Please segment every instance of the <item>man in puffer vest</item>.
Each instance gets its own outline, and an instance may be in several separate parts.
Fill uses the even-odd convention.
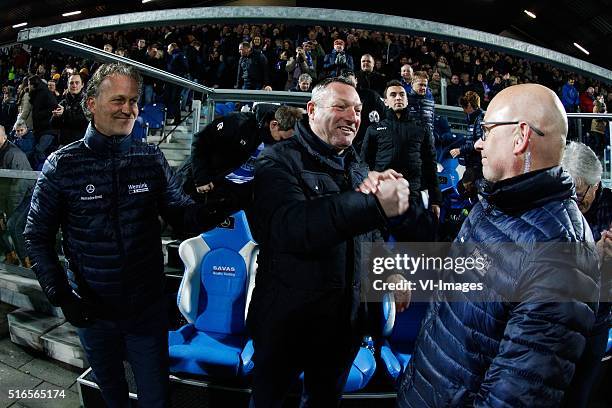
[[[486,260],[482,268],[461,275],[462,280],[477,279],[485,284],[480,294],[446,291],[437,291],[423,322],[412,358],[400,384],[397,405],[401,407],[558,407],[572,383],[576,366],[584,349],[585,339],[595,321],[600,279],[597,264],[598,260],[590,229],[572,197],[574,188],[571,178],[560,166],[567,134],[567,118],[560,100],[550,89],[537,84],[526,84],[506,88],[493,99],[482,123],[483,135],[475,144],[482,155],[484,181],[480,186],[481,200],[473,209],[460,230],[453,249],[455,257],[478,253]],[[459,275],[451,272],[448,279],[459,280]]]

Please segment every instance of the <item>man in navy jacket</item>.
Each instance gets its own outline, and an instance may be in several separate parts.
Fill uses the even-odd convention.
[[[33,268],[44,292],[52,304],[61,307],[66,319],[76,327],[106,404],[111,407],[129,407],[128,392],[122,361],[125,356],[133,368],[138,389],[139,405],[149,407],[167,407],[168,379],[167,311],[165,307],[163,257],[161,245],[159,214],[177,228],[193,226],[195,236],[203,222],[199,206],[182,193],[178,182],[158,146],[134,142],[129,136],[138,113],[138,101],[142,84],[141,76],[132,68],[118,64],[105,64],[98,69],[91,79],[83,99],[86,112],[92,119],[82,139],[55,152],[46,160],[34,191],[25,232],[28,252],[34,263]],[[58,228],[62,228],[63,250],[67,263],[67,272],[59,261],[55,248],[55,239]]]
[[[551,90],[540,85],[529,84],[507,87],[492,100],[483,123],[483,136],[475,144],[481,154],[485,181],[481,186],[482,199],[473,209],[463,225],[454,245],[455,257],[479,253],[484,260],[482,268],[461,275],[463,281],[478,280],[485,285],[481,294],[437,291],[422,325],[412,358],[401,382],[398,397],[398,407],[447,407],[451,406],[500,407],[558,407],[571,385],[575,369],[584,349],[585,339],[595,321],[600,278],[597,266],[597,257],[590,228],[572,198],[574,189],[571,177],[560,168],[567,132],[567,118],[560,100]],[[448,279],[457,280],[460,276],[451,272]]]

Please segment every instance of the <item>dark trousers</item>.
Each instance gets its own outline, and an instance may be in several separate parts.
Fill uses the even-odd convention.
[[[166,104],[168,108],[168,117],[173,119],[178,123],[181,119],[181,112],[180,101],[182,89],[179,85],[167,84],[166,87]]]
[[[303,372],[304,380],[300,407],[337,407],[353,361],[358,351],[359,345],[358,336],[353,336],[347,319],[346,308],[342,295],[319,296],[315,293],[306,293],[283,287],[282,292],[262,297],[263,306],[251,311],[259,315],[249,322],[254,334],[255,364],[253,379],[253,390],[250,408],[282,407],[285,396]]]
[[[164,299],[150,306],[137,317],[123,320],[114,321],[97,319],[90,327],[78,329],[80,339],[107,407],[129,407],[128,386],[126,381],[123,360],[127,359],[131,366],[136,380],[139,407],[168,407],[168,389],[169,373],[167,312]]]

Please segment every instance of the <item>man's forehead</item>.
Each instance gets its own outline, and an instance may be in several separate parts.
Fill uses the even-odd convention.
[[[113,87],[113,93],[120,93],[125,89],[122,89],[126,86],[132,88],[137,88],[138,85],[136,80],[128,76],[122,75],[110,75],[105,78],[100,84],[100,90],[108,90],[110,91]]]
[[[399,93],[400,94],[404,93],[405,95],[405,90],[403,86],[392,86],[388,88],[387,93],[388,94],[394,93],[397,94]]]
[[[329,91],[327,94],[331,105],[332,104],[345,104],[355,106],[361,106],[361,102],[358,94],[355,89],[351,86],[343,84],[338,83],[334,84],[333,83],[328,87]]]

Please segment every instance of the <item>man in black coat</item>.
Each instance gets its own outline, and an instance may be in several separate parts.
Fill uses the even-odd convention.
[[[424,242],[433,241],[435,237],[435,225],[440,213],[440,206],[442,199],[437,176],[436,154],[433,139],[422,122],[411,117],[407,108],[408,102],[405,89],[399,81],[393,80],[387,84],[385,104],[390,108],[386,111],[386,117],[379,123],[371,125],[367,130],[362,148],[362,155],[372,170],[379,171],[393,169],[399,172],[409,181],[411,190],[410,208],[403,220],[392,227],[390,232],[398,241],[413,242]],[[422,191],[426,191],[429,203],[424,202]]]
[[[31,180],[23,179],[0,178],[0,217],[6,214],[6,225],[0,218],[0,253],[4,253],[6,264],[19,265],[20,261],[24,265],[29,266],[29,261],[25,255],[23,247],[23,230],[19,231],[14,226],[21,223],[27,214],[27,203],[21,204],[31,192],[33,182]],[[21,170],[32,170],[25,154],[19,147],[9,141],[4,127],[0,124],[0,169]],[[13,239],[12,244],[8,239],[9,235]]]
[[[229,215],[240,209],[244,209],[249,217],[252,198],[252,182],[254,175],[254,163],[264,147],[291,137],[296,123],[302,116],[302,109],[292,107],[261,103],[254,106],[254,112],[236,112],[214,120],[193,138],[191,160],[192,177],[187,177],[183,189],[196,200],[205,202],[208,210],[214,213]]]
[[[383,93],[384,91],[386,81],[383,75],[375,71],[374,70],[374,58],[369,54],[365,54],[361,56],[360,64],[361,62],[361,70],[357,72],[356,76],[358,81],[358,89],[369,89],[374,91],[379,95]]]
[[[57,108],[52,111],[52,118],[51,120],[52,126],[60,131],[59,140],[60,145],[66,145],[83,137],[83,135],[89,123],[83,110],[82,101],[83,96],[82,92],[83,84],[82,77],[78,74],[72,74],[68,80],[68,92],[65,97],[61,100]]]
[[[39,170],[48,154],[54,150],[57,145],[57,131],[53,129],[51,125],[52,111],[57,108],[57,101],[55,97],[49,90],[47,86],[38,76],[34,75],[29,78],[30,100],[32,107],[33,132],[36,140],[34,158],[36,165],[34,170]]]
[[[409,192],[405,181],[396,172],[370,173],[351,146],[360,123],[361,103],[352,82],[344,78],[330,78],[322,81],[315,87],[307,107],[308,119],[299,123],[292,138],[265,149],[258,160],[255,174],[254,235],[260,246],[256,284],[248,315],[248,326],[254,339],[255,361],[251,407],[281,406],[286,393],[303,371],[305,380],[301,406],[314,407],[328,407],[337,405],[353,360],[360,344],[360,326],[363,320],[358,315],[361,297],[361,242],[367,239],[363,234],[383,226],[387,218],[401,214],[407,210]]]
[[[268,62],[264,54],[259,50],[254,50],[249,42],[242,42],[239,47],[240,58],[238,64],[238,68],[235,88],[241,89],[260,90],[269,85],[269,75]]]
[[[89,81],[85,96],[88,115],[92,120],[83,138],[53,153],[45,163],[35,188],[25,231],[27,250],[34,263],[33,267],[43,291],[53,305],[61,307],[66,319],[76,327],[106,404],[112,407],[129,407],[128,389],[122,359],[130,361],[138,387],[139,405],[150,407],[166,407],[168,402],[168,352],[163,260],[159,215],[176,227],[198,235],[207,220],[202,217],[201,206],[182,193],[178,182],[160,150],[155,146],[133,141],[130,136],[138,111],[138,100],[142,85],[141,77],[133,68],[118,64],[103,64]],[[63,235],[63,248],[67,266],[66,272],[56,255],[55,238],[60,227]]]
[[[358,79],[352,71],[345,71],[343,76],[354,82],[360,99],[362,103],[362,107],[361,124],[352,145],[357,152],[360,153],[362,148],[363,141],[367,130],[371,124],[380,122],[384,116],[386,108],[380,95],[375,90],[364,88],[359,88],[359,83]]]

